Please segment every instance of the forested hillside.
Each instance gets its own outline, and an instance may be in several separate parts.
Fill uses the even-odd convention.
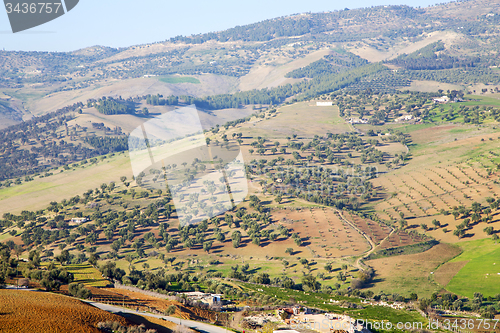
[[[119,127],[111,129],[107,127],[102,123],[92,123],[90,128],[77,125],[68,127],[68,122],[75,118],[84,104],[78,103],[64,108],[58,111],[12,126],[0,131],[0,181],[8,180],[4,183],[0,183],[0,187],[4,186],[8,187],[14,182],[21,183],[21,180],[28,181],[32,180],[33,174],[44,176],[45,170],[51,167],[68,166],[69,164],[82,161],[92,163],[95,157],[112,152],[128,150],[127,138]]]

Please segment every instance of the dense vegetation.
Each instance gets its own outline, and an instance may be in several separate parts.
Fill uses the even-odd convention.
[[[8,180],[4,183],[0,183],[0,186],[9,186],[13,183],[20,183],[22,176],[26,182],[32,180],[34,174],[43,176],[45,171],[50,168],[63,166],[67,166],[72,163],[81,162],[85,164],[98,162],[96,157],[111,152],[123,151],[127,149],[127,136],[123,135],[121,128],[117,127],[113,129],[107,127],[102,123],[92,123],[92,129],[80,125],[68,126],[69,122],[74,119],[84,106],[82,103],[78,103],[40,117],[34,117],[30,120],[10,127],[0,131],[0,181]]]
[[[368,75],[383,71],[385,67],[379,64],[371,64],[338,73],[321,75],[309,81],[303,81],[293,84],[289,84],[275,88],[238,92],[234,94],[229,94],[210,96],[203,98],[186,97],[186,102],[190,104],[192,103],[201,108],[212,110],[227,108],[237,108],[242,105],[261,104],[265,104],[274,105],[283,103],[287,97],[296,96],[300,100],[305,100],[313,98],[319,95],[336,91],[357,82],[362,78]]]
[[[107,97],[103,97],[93,104],[99,112],[108,115],[120,114],[131,113],[135,113],[135,106],[129,102],[121,100],[116,100],[110,97],[106,98]]]
[[[480,62],[480,57],[471,58],[469,57],[462,59],[437,52],[446,50],[443,42],[439,41],[440,42],[433,43],[415,52],[408,55],[404,54],[391,61],[387,62],[395,65],[407,70],[438,70],[463,67],[466,68],[474,67],[476,63]]]
[[[337,73],[350,68],[360,67],[368,64],[368,61],[353,54],[337,48],[335,51],[321,59],[306,66],[292,71],[286,74],[285,77],[294,78],[314,78],[330,74]]]

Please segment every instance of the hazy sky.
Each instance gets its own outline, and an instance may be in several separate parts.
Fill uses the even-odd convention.
[[[67,14],[53,21],[20,33],[12,34],[7,15],[5,10],[0,10],[0,49],[11,50],[42,51],[69,51],[95,45],[102,45],[114,47],[121,47],[165,40],[178,35],[188,35],[222,30],[236,26],[252,23],[275,17],[304,12],[317,12],[348,8],[355,8],[382,5],[393,5],[428,6],[438,2],[434,0],[357,0],[348,1],[326,0],[255,0],[249,1],[239,0],[181,0],[80,0],[79,4]]]

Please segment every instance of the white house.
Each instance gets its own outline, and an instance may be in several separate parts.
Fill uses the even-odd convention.
[[[81,224],[86,222],[89,220],[85,217],[81,217],[83,218],[72,218],[71,221],[72,223]]]
[[[416,122],[420,121],[420,119],[419,117],[415,117],[412,115],[404,115],[400,117],[395,119],[394,121],[397,122],[412,121],[410,120],[418,121]]]
[[[448,96],[443,96],[439,98],[435,98],[433,99],[434,103],[448,103],[450,100]]]
[[[354,124],[364,124],[368,123],[368,120],[363,118],[350,118],[349,121],[349,123]]]
[[[333,106],[333,102],[332,101],[326,102],[322,102],[318,101],[317,103],[316,101],[316,106]]]

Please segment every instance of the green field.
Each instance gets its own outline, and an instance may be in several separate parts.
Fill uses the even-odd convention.
[[[97,269],[92,266],[88,264],[80,264],[78,265],[70,265],[64,266],[68,271],[74,274],[74,282],[78,283],[82,283],[89,286],[98,287],[104,287],[108,285],[109,281],[101,277],[101,273]]]
[[[187,83],[198,84],[202,83],[196,78],[192,77],[186,77],[170,76],[166,76],[168,77],[163,77],[159,78],[160,81],[166,83],[172,84]]]
[[[500,292],[500,243],[487,239],[473,241],[461,244],[464,251],[461,255],[453,259],[451,262],[469,261],[458,273],[457,273],[446,287],[451,292],[472,298],[475,292],[479,292],[486,296],[494,296]]]
[[[460,103],[460,105],[473,106],[500,106],[500,99],[493,97],[482,96],[474,95],[465,95],[464,98],[477,100],[478,101],[473,101]]]
[[[4,241],[9,239],[13,237],[9,232],[5,232],[1,234],[0,235],[0,241]]]

